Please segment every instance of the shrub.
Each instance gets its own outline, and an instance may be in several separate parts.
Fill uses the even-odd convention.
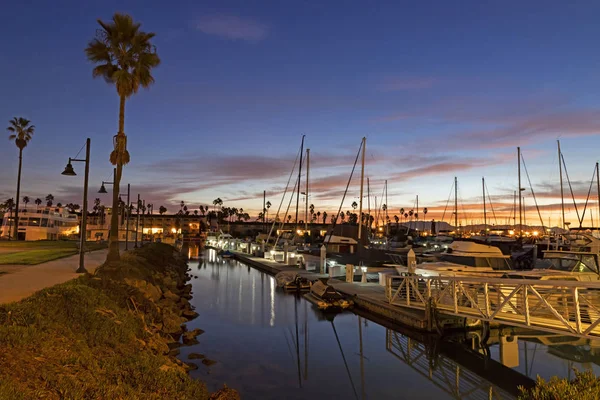
[[[520,387],[521,394],[519,396],[519,400],[560,400],[564,399],[595,400],[600,399],[600,379],[591,371],[580,372],[575,369],[575,378],[570,381],[564,378],[552,377],[548,382],[538,376],[536,386],[529,390]]]

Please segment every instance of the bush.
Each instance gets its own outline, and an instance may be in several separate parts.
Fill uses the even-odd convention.
[[[520,387],[521,394],[519,396],[519,400],[558,400],[567,399],[590,400],[595,400],[600,399],[600,379],[591,371],[579,372],[575,369],[575,378],[570,381],[564,378],[552,377],[548,382],[538,376],[536,386],[529,390]]]

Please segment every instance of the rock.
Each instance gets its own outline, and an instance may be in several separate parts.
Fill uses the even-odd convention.
[[[205,358],[203,360],[202,358],[202,363],[207,366],[211,366],[217,363],[217,361],[212,360]]]
[[[188,309],[182,311],[182,317],[188,320],[192,320],[198,317],[199,315],[198,313],[192,310],[186,310]]]
[[[188,355],[188,359],[204,359],[205,357],[205,355],[197,353],[191,353]]]
[[[182,324],[186,322],[186,318],[177,315],[169,311],[164,310],[162,317],[163,323],[162,332],[169,334],[181,334],[183,331]]]
[[[169,353],[171,349],[170,348],[164,339],[161,338],[156,336],[154,336],[149,339],[148,343],[148,347],[153,350],[156,354],[160,354],[164,355]]]
[[[186,369],[191,370],[197,370],[198,368],[198,366],[194,363],[185,363]]]
[[[165,299],[172,301],[176,303],[180,300],[180,296],[179,296],[175,294],[170,290],[168,290],[163,293]]]
[[[146,281],[127,278],[125,278],[125,282],[129,285],[136,288],[147,298],[154,302],[158,301],[162,296],[163,294],[160,288]]]
[[[177,348],[181,347],[181,343],[177,342],[171,342],[167,343],[167,345],[171,350],[175,349],[179,349]]]
[[[168,355],[174,357],[178,356],[180,353],[180,349],[178,348],[172,348],[174,349],[170,350]]]
[[[198,336],[203,333],[204,333],[204,331],[200,329],[194,329],[194,330],[186,332],[185,331],[182,337],[182,340],[185,345],[190,345],[197,344],[199,343],[196,338]]]
[[[211,394],[209,399],[212,400],[240,400],[241,398],[239,394],[236,390],[228,388],[225,384],[224,387],[221,389]]]
[[[183,294],[181,297],[187,300],[190,300],[194,297],[190,294]]]

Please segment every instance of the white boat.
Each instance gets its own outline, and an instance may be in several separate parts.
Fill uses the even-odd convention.
[[[495,246],[470,241],[460,240],[456,240],[447,245],[446,250],[438,255],[439,260],[470,267],[481,268],[490,268],[496,270],[504,270],[511,269],[510,260],[510,256],[503,254],[501,250]]]

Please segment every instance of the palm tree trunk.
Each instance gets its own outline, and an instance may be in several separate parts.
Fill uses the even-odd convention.
[[[119,247],[118,226],[118,202],[123,165],[122,165],[120,156],[118,158],[116,168],[116,176],[114,177],[112,209],[111,216],[111,224],[109,242],[109,248],[106,261],[108,262],[113,261],[120,261]],[[124,129],[125,105],[125,97],[120,95],[119,122],[119,130],[117,135],[121,136],[125,136]]]
[[[15,240],[19,240],[18,236],[19,214],[20,187],[21,178],[22,164],[22,148],[19,148],[19,161],[18,174],[17,187],[16,200],[15,217],[14,238]]]

